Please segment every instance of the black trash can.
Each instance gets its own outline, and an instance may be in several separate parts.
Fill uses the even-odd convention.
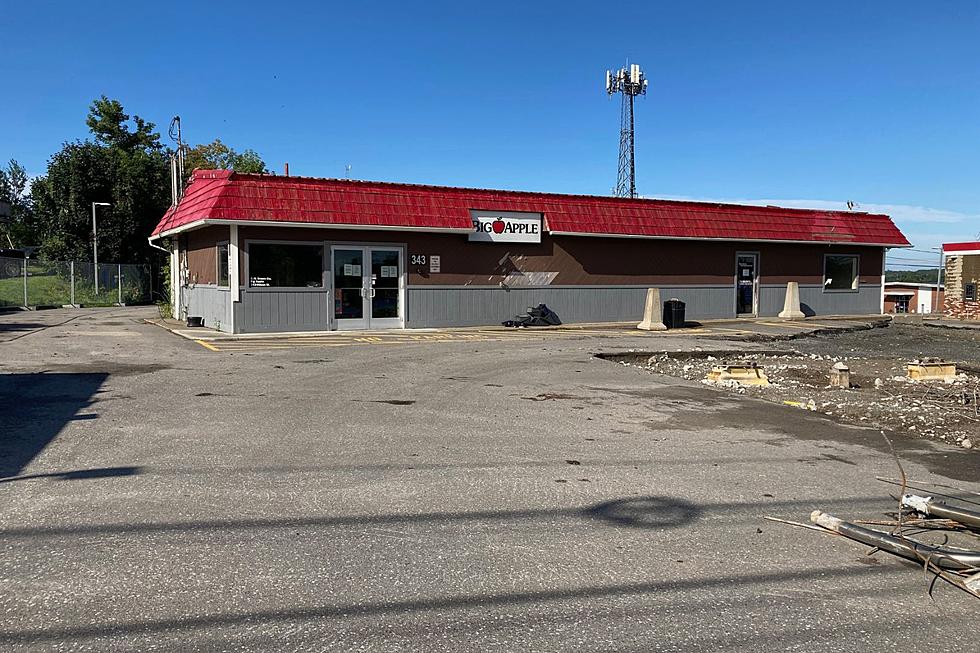
[[[663,311],[663,320],[667,329],[681,328],[685,326],[685,303],[675,298],[664,302]]]

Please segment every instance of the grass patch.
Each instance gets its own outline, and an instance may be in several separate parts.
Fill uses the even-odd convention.
[[[40,275],[27,277],[27,306],[60,306],[71,303],[71,280],[58,275]],[[116,287],[101,288],[97,295],[94,290],[94,283],[76,279],[75,288],[75,303],[90,306],[108,306],[116,304],[120,298]],[[0,306],[24,306],[24,281],[22,277],[16,278],[0,279]],[[145,302],[147,294],[138,285],[128,286],[124,285],[122,297],[124,303],[131,304]]]

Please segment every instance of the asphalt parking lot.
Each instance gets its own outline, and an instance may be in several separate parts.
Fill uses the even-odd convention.
[[[880,433],[597,359],[593,353],[652,348],[750,348],[757,345],[699,335],[594,334],[407,341],[394,346],[269,346],[215,351],[146,323],[150,309],[123,308],[0,315],[0,579],[0,645],[4,650],[555,651],[967,650],[975,639],[976,600],[941,583],[928,595],[928,579],[915,567],[845,540],[765,521],[764,514],[803,522],[817,508],[848,518],[881,516],[894,508],[893,488],[874,479],[898,473]],[[911,479],[980,491],[976,453],[925,440],[896,437],[894,444]]]

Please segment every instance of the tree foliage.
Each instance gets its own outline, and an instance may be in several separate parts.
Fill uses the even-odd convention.
[[[12,158],[5,168],[0,168],[0,201],[10,206],[9,217],[0,217],[0,247],[5,247],[11,245],[15,247],[22,247],[36,244],[35,240],[36,234],[29,191],[29,177],[25,168]]]
[[[188,178],[194,169],[224,169],[247,173],[267,173],[266,165],[258,153],[250,149],[238,152],[224,143],[219,138],[210,143],[198,145],[188,151],[185,157],[185,173]]]
[[[29,183],[24,168],[13,162],[0,172],[0,201],[8,201],[14,208],[9,232],[16,245],[40,245],[44,258],[65,260],[92,260],[92,202],[108,202],[110,206],[97,206],[99,261],[131,263],[154,260],[156,253],[148,245],[147,238],[171,203],[169,156],[173,153],[162,145],[154,124],[127,112],[119,101],[102,96],[90,104],[86,122],[93,139],[64,143],[61,149],[50,157],[46,174]],[[198,146],[188,151],[185,168],[189,172],[196,168],[226,168],[242,172],[266,172],[265,164],[257,153],[248,149],[239,153],[217,139],[210,144]]]
[[[102,97],[92,104],[86,121],[96,140],[67,143],[49,159],[47,174],[35,180],[31,187],[37,225],[43,237],[41,244],[43,256],[53,259],[92,260],[92,202],[110,202],[110,207],[98,206],[98,240],[100,261],[109,262],[142,262],[150,259],[152,251],[145,240],[170,203],[168,155],[161,145],[153,124],[135,116],[131,120],[119,102]]]
[[[885,279],[888,282],[927,283],[935,284],[937,280],[937,276],[939,272],[937,268],[925,268],[927,269],[909,270],[886,270]]]
[[[159,142],[160,136],[154,131],[155,125],[137,116],[132,116],[133,128],[128,125],[130,118],[119,101],[109,99],[103,95],[92,103],[86,123],[98,142],[108,147],[126,151],[141,150],[152,151],[161,150],[162,146]]]

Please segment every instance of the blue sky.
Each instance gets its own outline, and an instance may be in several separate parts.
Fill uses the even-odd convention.
[[[980,2],[850,2],[488,2],[144,3],[60,2],[7,3],[0,46],[5,92],[0,107],[0,159],[16,158],[38,175],[63,141],[87,137],[84,118],[90,100],[104,93],[163,129],[179,113],[192,144],[219,137],[236,148],[256,148],[272,168],[310,176],[343,176],[348,163],[355,178],[606,195],[615,182],[619,105],[603,92],[604,71],[631,60],[642,64],[650,80],[650,93],[637,104],[637,187],[644,196],[750,201],[836,208],[853,199],[865,210],[888,210],[920,250],[946,240],[973,239],[980,224]],[[892,259],[914,265],[917,254],[905,251]]]

